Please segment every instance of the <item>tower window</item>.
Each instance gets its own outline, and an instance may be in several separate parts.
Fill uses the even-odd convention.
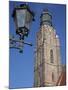
[[[53,50],[51,48],[50,53],[50,60],[52,64],[53,62]]]
[[[54,73],[52,71],[52,81],[54,81]]]

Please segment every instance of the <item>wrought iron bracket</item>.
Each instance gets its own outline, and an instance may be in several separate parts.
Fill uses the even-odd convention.
[[[10,46],[9,45],[10,48],[19,49],[19,52],[22,53],[23,51],[24,44],[31,46],[32,46],[32,44],[27,42],[24,42],[24,39],[20,39],[22,40],[19,39],[19,40],[15,38],[13,37],[11,37],[9,38]]]

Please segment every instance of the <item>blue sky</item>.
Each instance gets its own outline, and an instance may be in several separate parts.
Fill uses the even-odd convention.
[[[36,42],[36,32],[39,30],[40,26],[40,16],[43,10],[43,9],[48,8],[48,9],[52,14],[52,20],[53,26],[56,30],[56,31],[59,36],[61,47],[61,59],[63,64],[67,63],[65,62],[66,54],[66,43],[65,45],[66,41],[66,7],[65,5],[55,4],[50,4],[34,3],[29,3],[27,4],[31,7],[29,8],[34,11],[35,15],[35,22],[32,22],[30,29],[30,32],[28,38],[25,39],[25,42],[30,42],[34,45],[32,47],[25,45],[24,46],[23,51],[24,49],[23,53],[19,53],[18,50],[14,49],[10,49],[9,65],[9,86],[10,88],[29,87],[33,87],[34,79],[34,57],[35,59],[34,53],[34,49]],[[16,35],[15,32],[15,25],[12,17],[11,17],[14,7],[14,1],[10,1],[9,4],[9,24],[10,22],[9,30],[10,34]],[[15,2],[16,5],[19,5],[24,2]]]

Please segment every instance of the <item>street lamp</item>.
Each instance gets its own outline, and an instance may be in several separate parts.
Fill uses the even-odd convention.
[[[30,26],[30,25],[32,21],[33,19],[34,21],[34,13],[30,10],[28,5],[24,4],[22,4],[19,6],[14,8],[13,14],[12,15],[15,22],[16,28],[16,35],[17,33],[20,37],[20,39],[24,39],[25,36],[28,36],[30,29],[29,30]]]
[[[12,16],[14,20],[16,28],[16,31],[15,31],[18,36],[19,34],[20,39],[19,37],[19,40],[18,40],[11,36],[10,39],[10,46],[11,48],[15,48],[20,50],[20,52],[22,52],[23,44],[26,44],[32,46],[32,44],[24,42],[24,39],[26,36],[27,38],[30,31],[30,26],[32,21],[34,21],[34,13],[30,10],[29,6],[25,4],[21,4],[21,5],[14,8]]]

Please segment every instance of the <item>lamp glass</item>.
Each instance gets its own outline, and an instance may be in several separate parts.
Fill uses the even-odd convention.
[[[26,10],[22,9],[24,10],[20,9],[22,10],[18,9],[20,10],[16,10],[17,22],[18,29],[20,27],[24,27],[25,23],[26,14]]]

